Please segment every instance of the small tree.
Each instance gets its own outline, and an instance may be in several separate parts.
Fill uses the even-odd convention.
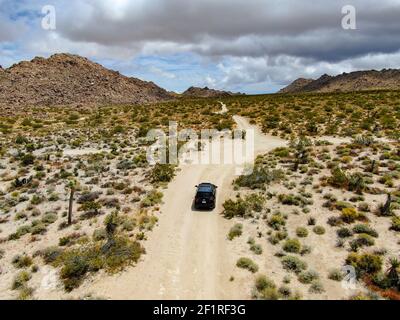
[[[390,264],[389,268],[387,272],[387,276],[390,282],[393,287],[396,287],[400,285],[399,280],[399,276],[398,269],[400,266],[400,261],[396,258],[390,258],[389,263]]]
[[[74,195],[76,191],[77,191],[79,187],[79,183],[78,181],[74,179],[70,179],[67,184],[66,189],[69,190],[70,194],[69,198],[68,217],[67,224],[70,225],[72,224],[72,215],[73,209]]]
[[[389,192],[387,195],[387,199],[385,204],[380,208],[380,212],[382,216],[390,216],[391,214],[391,204],[392,200],[391,195]]]
[[[116,230],[118,225],[118,211],[114,211],[109,215],[107,216],[104,222],[107,235],[107,241],[105,245],[103,246],[102,251],[105,253],[109,251],[114,245],[115,243],[115,238],[114,240]]]
[[[301,138],[293,140],[290,143],[290,147],[294,149],[295,151],[295,161],[293,169],[296,172],[298,169],[300,164],[304,164],[308,162],[309,160],[309,150],[308,148],[312,145],[311,141],[308,138],[302,137]]]

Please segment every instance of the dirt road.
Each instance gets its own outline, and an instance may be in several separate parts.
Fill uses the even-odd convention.
[[[241,288],[239,283],[228,281],[235,268],[235,259],[226,248],[227,242],[226,237],[231,223],[220,216],[223,202],[231,196],[232,188],[232,182],[235,177],[235,165],[196,165],[183,165],[175,178],[164,192],[164,203],[161,208],[161,214],[158,226],[149,234],[149,238],[145,245],[147,253],[138,265],[117,276],[103,278],[91,284],[86,288],[98,295],[113,299],[249,299],[248,294]],[[216,209],[211,212],[199,212],[191,209],[193,199],[195,192],[195,185],[203,182],[212,182],[218,186],[217,203]],[[255,133],[255,150],[257,154],[265,152],[286,144],[283,140],[270,136],[265,136],[256,128]],[[239,117],[234,117],[239,129],[246,129],[253,128],[246,119]]]

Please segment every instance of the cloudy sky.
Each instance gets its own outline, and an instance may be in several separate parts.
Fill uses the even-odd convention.
[[[274,92],[299,77],[316,78],[325,73],[334,75],[339,73],[365,69],[400,68],[400,0],[177,0],[0,0],[0,65],[7,67],[18,61],[60,52],[68,52],[85,56],[124,74],[150,80],[167,89],[180,92],[192,85],[252,93]],[[56,9],[56,30],[45,30],[42,26],[42,7],[50,4]],[[356,30],[347,30],[342,27],[342,7],[351,4],[356,10]]]

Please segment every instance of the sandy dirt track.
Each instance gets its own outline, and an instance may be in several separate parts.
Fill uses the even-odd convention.
[[[232,190],[232,182],[235,178],[235,165],[195,165],[182,165],[175,178],[164,192],[164,203],[161,207],[161,213],[158,225],[150,235],[145,245],[147,253],[137,266],[132,268],[117,276],[107,276],[79,288],[83,292],[92,292],[99,296],[112,299],[249,299],[249,293],[244,290],[238,281],[229,281],[230,276],[234,273],[235,265],[235,259],[227,248],[227,242],[226,237],[231,224],[220,215],[223,202],[231,196]],[[201,212],[192,210],[192,203],[195,192],[195,185],[202,182],[211,182],[218,186],[217,205],[214,211]],[[236,116],[235,120],[239,129],[255,128],[255,150],[256,154],[264,153],[277,147],[286,145],[285,141],[278,138],[262,134],[259,129],[250,125],[246,119]]]

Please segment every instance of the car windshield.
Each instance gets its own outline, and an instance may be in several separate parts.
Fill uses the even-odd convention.
[[[212,191],[212,187],[210,186],[199,186],[198,188],[198,192],[201,193],[211,193]]]

